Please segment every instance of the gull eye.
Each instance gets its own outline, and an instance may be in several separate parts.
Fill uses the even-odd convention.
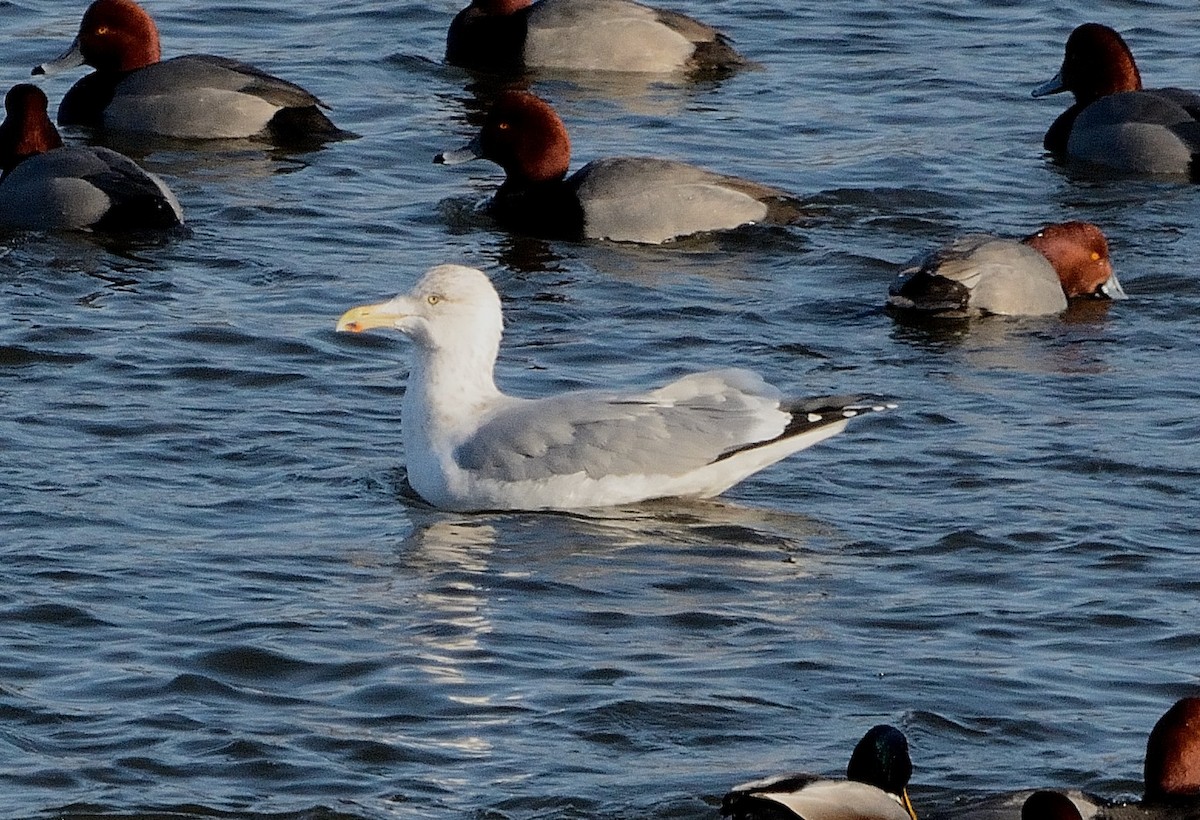
[[[441,300],[440,296],[436,294],[432,294],[427,297],[427,301],[429,305],[433,306],[438,304]]]

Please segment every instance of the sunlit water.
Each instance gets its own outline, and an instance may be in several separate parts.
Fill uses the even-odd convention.
[[[1043,4],[680,1],[671,5],[722,26],[762,68],[705,86],[541,79],[532,88],[556,105],[572,132],[576,161],[627,152],[679,157],[790,189],[820,207],[811,224],[642,249],[507,237],[472,210],[500,180],[494,166],[434,167],[432,154],[468,140],[486,91],[439,59],[456,2],[230,3],[152,2],[168,55],[197,51],[241,57],[312,88],[361,139],[294,156],[254,146],[123,146],[173,185],[186,209],[191,235],[132,247],[75,236],[0,237],[0,561],[0,816],[262,814],[310,817],[715,818],[718,798],[732,783],[785,768],[841,772],[854,740],[877,721],[901,725],[914,747],[914,798],[923,817],[955,817],[970,800],[1032,785],[1077,786],[1116,798],[1138,796],[1145,736],[1160,712],[1199,685],[1200,402],[1200,188],[1175,181],[1096,178],[1054,166],[1040,152],[1040,136],[1067,101],[1029,99],[1029,90],[1057,70],[1066,34],[1084,19],[1105,21],[1127,34],[1148,84],[1196,87],[1194,2]],[[447,260],[485,267],[503,293],[508,323],[499,380],[530,396],[571,387],[652,382],[703,367],[747,365],[796,394],[871,391],[901,404],[705,503],[663,502],[592,515],[447,515],[425,508],[405,491],[398,414],[408,351],[400,337],[335,335],[332,324],[343,308],[405,290],[426,267]],[[1066,217],[1092,219],[1107,230],[1128,301],[1034,321],[990,320],[935,329],[899,325],[879,307],[899,263],[954,234],[985,229],[1017,235]],[[71,41],[83,3],[1,1],[6,89]],[[53,102],[78,77],[43,81]]]

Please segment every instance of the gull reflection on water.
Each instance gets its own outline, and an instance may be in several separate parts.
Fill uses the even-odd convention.
[[[401,544],[400,551],[409,567],[430,581],[416,592],[416,605],[429,616],[424,629],[416,637],[424,651],[421,669],[433,679],[448,684],[466,683],[466,677],[459,659],[479,650],[480,637],[492,630],[487,618],[484,588],[478,582],[478,576],[486,572],[496,533],[492,526],[467,521],[439,520],[418,528]]]
[[[809,546],[814,540],[838,542],[840,536],[824,523],[802,515],[738,505],[727,501],[669,499],[616,508],[566,513],[496,513],[463,515],[447,514],[425,508],[412,510],[415,527],[396,547],[403,573],[418,581],[414,596],[422,612],[417,638],[423,650],[423,670],[446,683],[467,683],[465,668],[478,659],[483,637],[494,631],[493,613],[566,587],[576,593],[634,595],[647,579],[667,584],[678,573],[676,603],[684,606],[693,580],[810,575],[820,560],[820,553]]]
[[[555,556],[589,553],[599,555],[632,548],[666,546],[701,548],[734,545],[773,545],[786,552],[800,552],[811,538],[836,538],[836,532],[818,519],[795,513],[741,505],[721,499],[662,499],[619,507],[590,509],[572,512],[498,512],[457,516],[426,509],[414,516],[416,526],[399,548],[414,568],[439,566],[482,571],[487,565],[486,558],[496,546],[519,551],[525,564],[552,569]]]
[[[575,513],[490,513],[469,515],[440,512],[401,496],[410,529],[375,542],[356,559],[383,582],[371,588],[369,606],[386,612],[391,634],[374,633],[389,645],[393,660],[387,672],[392,711],[408,717],[398,733],[417,743],[487,767],[493,782],[526,774],[524,762],[541,740],[546,724],[571,723],[597,710],[604,715],[608,678],[637,680],[659,664],[703,666],[713,661],[709,647],[725,640],[709,631],[730,629],[747,580],[800,578],[803,589],[811,586],[805,578],[824,562],[825,544],[841,538],[827,526],[808,517],[721,501],[670,500]],[[438,788],[470,790],[453,767],[443,767],[436,776]],[[803,596],[789,602],[784,619],[804,618]],[[590,707],[587,692],[599,699]]]

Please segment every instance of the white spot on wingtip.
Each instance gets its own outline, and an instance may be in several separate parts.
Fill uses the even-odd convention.
[[[815,423],[821,421],[823,417],[820,414],[810,413],[807,416],[807,421],[811,423]]]
[[[852,418],[858,415],[858,411],[853,409],[844,409],[842,412],[843,417],[848,418]]]

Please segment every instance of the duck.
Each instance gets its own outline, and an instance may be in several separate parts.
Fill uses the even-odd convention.
[[[1144,790],[1142,800],[1132,802],[1108,802],[1077,791],[1064,792],[1056,790],[1042,789],[1029,794],[1021,809],[1021,820],[1186,820],[1200,815],[1200,697],[1190,696],[1178,699],[1156,722],[1147,738],[1143,772]]]
[[[1200,808],[1200,696],[1179,698],[1159,719],[1148,736],[1144,765],[1144,780],[1145,788],[1143,802],[1147,804],[1189,803],[1194,808]]]
[[[183,224],[183,214],[177,198],[160,178],[143,170],[131,158],[107,148],[95,146],[66,146],[48,115],[48,99],[41,89],[31,84],[17,84],[5,95],[5,119],[0,125],[0,227],[25,230],[78,229],[112,232],[133,232],[166,230]]]
[[[722,74],[749,64],[722,33],[709,25],[677,12],[647,6],[626,0],[474,0],[454,17],[448,32],[445,57],[448,64],[490,73],[519,74],[531,69],[608,72]]]
[[[1177,88],[1144,89],[1134,55],[1120,34],[1104,24],[1086,23],[1074,29],[1067,40],[1064,59],[1059,73],[1032,91],[1034,98],[1070,91],[1076,102],[1057,118],[1046,133],[1042,144],[1051,153],[1129,173],[1189,175],[1193,179],[1200,179],[1196,158],[1200,155],[1200,93]]]
[[[624,389],[604,388],[563,392],[532,399],[507,395],[496,387],[494,372],[504,325],[499,295],[487,275],[478,269],[450,264],[429,268],[410,291],[387,301],[350,308],[336,321],[337,332],[360,333],[377,327],[399,331],[415,346],[400,416],[408,482],[419,497],[435,508],[464,512],[507,510],[574,510],[631,504],[650,499],[674,497],[706,498],[717,495],[755,472],[844,430],[852,419],[896,406],[856,397],[787,398],[753,371],[732,368],[695,372],[661,386]]]
[[[321,110],[329,107],[306,89],[234,59],[202,54],[183,55],[162,61],[158,30],[151,16],[135,0],[96,0],[85,10],[76,39],[63,55],[32,70],[35,76],[87,65],[96,70],[78,81],[64,96],[57,113],[59,126],[81,126],[193,140],[261,138],[283,145],[299,145],[354,136],[336,127]]]
[[[487,208],[501,226],[516,232],[553,239],[596,239],[647,244],[660,244],[693,234],[731,229],[756,223],[791,224],[805,216],[801,202],[782,190],[674,160],[644,157],[619,157],[593,160],[568,177],[571,149],[567,128],[548,102],[527,91],[504,91],[496,97],[476,138],[463,148],[436,154],[434,163],[453,164],[483,157],[501,166],[506,176]]]
[[[735,820],[844,820],[917,820],[915,811],[907,793],[912,767],[907,740],[903,733],[893,725],[881,724],[869,729],[855,746],[848,765],[846,779],[838,780],[805,773],[766,778],[736,786],[723,797],[720,813]]]
[[[1020,241],[988,234],[974,234],[961,237],[912,260],[889,289],[888,306],[911,314],[957,318],[988,314],[1015,316],[1053,315],[1067,309],[1070,299],[1083,298],[1124,299],[1126,295],[1112,267],[1107,240],[1100,228],[1089,222],[1075,221],[1049,224]]]
[[[1084,820],[1079,807],[1066,793],[1044,789],[1033,792],[1024,802],[1021,809],[1021,820]]]

